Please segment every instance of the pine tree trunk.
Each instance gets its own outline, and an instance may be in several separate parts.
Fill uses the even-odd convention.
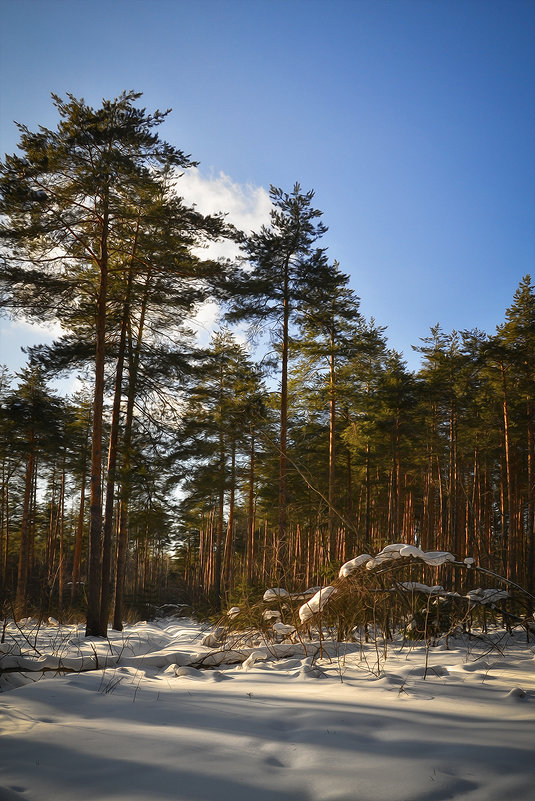
[[[9,510],[8,503],[9,499],[7,470],[6,469],[6,462],[3,458],[2,463],[2,480],[0,506],[0,605],[3,605],[7,581],[7,555],[9,543]]]
[[[350,449],[346,449],[346,492],[347,496],[346,509],[346,513],[347,519],[353,524],[345,528],[344,557],[344,561],[347,561],[353,557],[357,544],[356,542],[355,529],[359,527],[355,525],[354,515],[353,492],[353,481]]]
[[[255,514],[254,502],[255,496],[255,435],[254,430],[251,426],[250,437],[249,474],[248,507],[247,528],[246,563],[246,575],[248,584],[252,584],[254,579],[254,564],[255,554],[254,550]]]
[[[26,610],[27,594],[27,588],[30,560],[30,520],[33,491],[35,460],[35,437],[32,431],[30,437],[28,459],[26,464],[25,481],[19,553],[17,585],[14,608],[14,612],[16,619],[24,615]]]
[[[224,504],[225,488],[224,484],[225,466],[225,455],[221,432],[220,450],[220,466],[219,489],[217,520],[215,550],[213,584],[213,601],[218,611],[221,607],[222,569],[223,528],[224,522]]]
[[[131,290],[133,282],[134,262],[139,232],[139,214],[138,216],[128,271],[117,356],[116,373],[108,455],[103,533],[102,581],[100,619],[102,630],[107,630],[112,593],[112,584],[111,575],[114,505],[114,501],[117,467],[120,415],[124,366],[126,353],[127,331],[130,318]]]
[[[329,369],[329,455],[328,478],[328,502],[329,506],[328,513],[329,541],[329,558],[332,563],[336,558],[336,535],[337,531],[335,518],[334,507],[335,467],[335,456],[336,403],[335,390],[335,368],[334,345],[333,337],[331,336],[330,346],[331,350]]]
[[[230,485],[229,488],[229,510],[226,535],[225,540],[223,578],[225,593],[230,589],[232,580],[232,563],[234,548],[234,519],[235,497],[235,472],[236,452],[235,445],[233,442],[231,453]]]
[[[85,510],[85,486],[86,476],[84,471],[81,478],[80,498],[77,527],[74,550],[73,559],[71,598],[71,603],[74,604],[79,596],[78,587],[81,574],[81,560],[82,554],[83,534]]]
[[[95,382],[94,387],[92,438],[91,444],[90,509],[88,599],[86,623],[86,636],[106,637],[107,631],[101,626],[100,608],[102,581],[102,456],[103,430],[104,380],[106,345],[107,294],[108,270],[108,211],[105,207],[101,240],[100,269],[100,283],[97,303],[96,324]]]
[[[528,451],[527,458],[527,493],[528,499],[527,530],[526,534],[527,540],[527,563],[526,567],[527,577],[527,589],[533,595],[535,592],[535,479],[534,472],[535,450],[535,442],[533,416],[533,405],[530,397],[527,400],[527,447]]]
[[[112,592],[111,581],[111,571],[115,489],[117,466],[117,458],[122,391],[124,361],[125,357],[127,318],[125,313],[122,321],[116,370],[116,374],[108,454],[103,530],[102,563],[102,584],[100,614],[100,623],[102,630],[107,629]]]
[[[61,617],[63,608],[64,592],[64,539],[65,517],[65,488],[66,476],[65,455],[63,461],[59,505],[59,548],[58,571],[58,612]]]
[[[147,271],[141,306],[135,348],[129,318],[125,315],[128,325],[128,380],[127,401],[123,437],[123,460],[120,493],[120,508],[118,528],[117,557],[115,584],[115,601],[113,621],[113,630],[122,631],[123,609],[127,559],[128,555],[128,513],[130,502],[130,491],[131,447],[134,410],[140,357],[151,276],[151,270]]]
[[[54,466],[51,482],[51,489],[52,489],[50,501],[46,555],[47,577],[46,591],[47,595],[47,603],[49,603],[54,580],[56,544],[58,520],[57,514],[55,514],[55,491],[56,487],[55,468]]]
[[[506,576],[511,579],[515,573],[515,567],[514,563],[515,553],[515,518],[513,504],[513,494],[511,464],[509,421],[508,395],[507,388],[506,373],[504,365],[502,363],[501,368],[503,394],[502,401],[503,422],[504,430],[504,442],[506,477],[507,519]]]
[[[365,469],[366,473],[365,480],[365,548],[370,551],[372,547],[371,541],[372,537],[371,504],[371,471],[370,450],[369,441],[366,445]]]
[[[288,273],[289,265],[287,260],[285,265],[284,286],[283,315],[281,362],[280,434],[279,485],[278,526],[278,539],[276,553],[277,573],[281,583],[288,564],[287,517],[287,428],[288,406],[288,370],[289,348],[289,284]]]
[[[459,532],[459,522],[457,517],[457,436],[456,413],[453,404],[450,411],[449,452],[448,522],[449,540],[448,549],[459,558],[460,553]]]

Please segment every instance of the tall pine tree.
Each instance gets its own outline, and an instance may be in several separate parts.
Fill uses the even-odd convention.
[[[288,412],[288,374],[290,339],[290,328],[300,304],[306,298],[315,272],[323,265],[324,251],[314,247],[314,243],[328,230],[319,219],[322,213],[312,206],[314,191],[303,193],[297,182],[289,194],[279,188],[271,187],[270,196],[273,205],[269,227],[263,226],[260,231],[251,235],[243,248],[251,266],[251,271],[244,273],[233,307],[228,316],[230,320],[250,320],[260,325],[271,325],[273,340],[280,358],[280,420],[279,435],[278,562],[281,578],[287,565],[288,557],[287,524],[287,493],[288,471],[287,448]]]
[[[107,333],[117,275],[122,272],[135,243],[142,200],[148,188],[163,183],[174,168],[186,168],[195,164],[184,153],[162,141],[153,130],[163,122],[167,112],[150,114],[134,105],[141,95],[129,91],[95,109],[69,94],[67,102],[53,95],[61,121],[56,130],[41,128],[36,134],[19,125],[21,155],[8,156],[0,169],[0,211],[6,216],[1,231],[2,242],[11,247],[3,277],[3,284],[13,306],[23,308],[26,314],[54,316],[69,328],[69,315],[81,307],[87,309],[94,346],[94,391],[93,395],[90,521],[90,559],[86,634],[105,637],[106,627],[101,615],[102,573],[102,509],[103,421],[105,374],[108,344]],[[149,204],[145,209],[147,227],[152,208]]]

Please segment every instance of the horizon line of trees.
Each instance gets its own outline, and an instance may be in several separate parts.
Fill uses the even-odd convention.
[[[478,330],[446,333],[437,324],[420,345],[422,368],[411,373],[400,354],[387,347],[384,329],[363,318],[347,276],[319,244],[326,229],[312,191],[271,189],[272,212],[269,224],[246,236],[219,215],[203,216],[181,200],[179,172],[197,164],[154,132],[168,112],[149,114],[135,105],[140,95],[131,91],[95,110],[69,94],[67,101],[53,96],[60,118],[57,129],[31,132],[21,125],[20,155],[8,156],[0,166],[1,305],[8,315],[60,321],[63,333],[52,345],[30,348],[28,365],[15,378],[4,369],[0,375],[0,600],[6,614],[86,612],[86,634],[105,637],[109,620],[120,630],[127,610],[172,601],[213,608],[266,584],[303,588],[331,578],[344,560],[398,541],[476,558],[479,563],[534,592],[535,484],[534,474],[535,292],[529,274],[523,278],[502,323],[492,337]],[[221,303],[225,322],[206,347],[198,347],[187,322],[207,299]],[[202,245],[225,239],[235,241],[242,254],[235,262],[200,258]],[[85,390],[71,397],[60,397],[47,386],[53,376],[83,375]],[[264,343],[256,361],[228,327],[245,323]]]

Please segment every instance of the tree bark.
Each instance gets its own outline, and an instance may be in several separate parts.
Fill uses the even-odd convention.
[[[25,474],[25,485],[20,539],[17,584],[14,608],[15,618],[23,616],[26,610],[27,594],[27,587],[30,558],[30,514],[32,499],[35,462],[35,436],[32,431],[30,437],[28,457]]]
[[[88,598],[86,624],[86,636],[106,637],[107,632],[101,625],[100,606],[102,583],[102,462],[104,383],[106,344],[107,296],[108,268],[108,238],[109,220],[107,206],[104,211],[99,265],[100,279],[96,316],[95,382],[94,387],[92,436],[91,448],[90,509]]]
[[[290,312],[289,301],[289,260],[287,259],[285,265],[283,300],[283,318],[281,352],[281,388],[280,411],[280,433],[279,446],[280,450],[279,465],[278,531],[278,539],[276,552],[277,576],[282,581],[288,562],[287,517],[287,429],[288,407],[288,368],[289,346],[289,316]]]

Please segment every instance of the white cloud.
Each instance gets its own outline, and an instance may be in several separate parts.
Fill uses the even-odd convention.
[[[257,187],[250,184],[238,184],[221,171],[218,175],[204,176],[196,167],[181,175],[177,182],[177,192],[188,204],[195,205],[198,211],[203,214],[224,213],[230,223],[246,234],[259,230],[262,225],[268,223],[270,212],[272,207],[268,192],[262,187]],[[238,247],[232,242],[214,244],[203,250],[203,254],[211,258],[217,257],[230,258],[237,257]]]
[[[42,339],[48,342],[62,334],[63,330],[59,322],[55,321],[48,323],[38,323],[27,320],[14,320],[9,322],[8,329],[9,333],[15,337],[23,337],[30,336],[32,340],[36,337],[42,337]]]
[[[199,344],[205,346],[209,343],[212,332],[218,328],[219,324],[219,318],[220,308],[218,304],[214,302],[209,302],[202,305],[198,310],[196,314],[189,322],[190,327],[194,330]]]
[[[177,191],[188,202],[195,203],[199,211],[204,214],[223,212],[228,214],[229,220],[246,233],[259,229],[261,225],[268,222],[271,205],[268,193],[263,187],[257,187],[251,184],[240,184],[235,182],[228,176],[222,172],[215,176],[204,177],[196,167],[182,174],[177,183]]]
[[[201,214],[215,214],[221,212],[225,214],[228,221],[246,234],[260,230],[261,226],[268,224],[272,207],[268,192],[262,187],[257,187],[250,184],[239,184],[222,172],[217,175],[204,176],[196,167],[184,173],[178,180],[176,191],[188,204],[194,205]],[[211,334],[219,325],[219,306],[213,302],[202,306],[191,323],[201,344],[207,344]],[[199,254],[207,258],[236,258],[239,254],[239,247],[234,242],[220,242],[203,249]],[[235,338],[242,344],[246,344],[247,340],[245,332],[238,328],[233,331]]]
[[[49,345],[64,332],[58,322],[44,323],[35,323],[25,320],[10,320],[0,318],[0,363],[5,364],[11,373],[18,373],[27,363],[27,356],[21,349],[41,344]],[[62,395],[69,394],[82,390],[85,386],[84,382],[74,375],[67,378],[55,379],[50,380],[50,387]]]
[[[19,371],[25,364],[28,357],[20,349],[39,344],[50,344],[61,332],[60,324],[40,324],[22,320],[10,320],[4,317],[0,317],[0,363],[5,364],[11,372]]]

